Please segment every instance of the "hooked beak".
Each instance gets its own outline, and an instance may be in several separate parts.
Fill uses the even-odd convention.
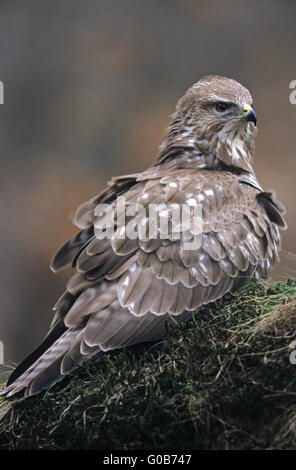
[[[245,120],[249,122],[253,122],[256,127],[257,119],[255,112],[251,106],[249,104],[245,103],[242,108],[242,116]]]

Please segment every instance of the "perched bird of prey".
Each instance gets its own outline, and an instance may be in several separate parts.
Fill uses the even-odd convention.
[[[186,321],[202,306],[238,289],[252,277],[265,278],[278,255],[280,244],[280,229],[287,227],[283,218],[284,208],[273,193],[263,191],[256,178],[252,165],[256,127],[256,118],[249,91],[235,80],[219,76],[206,76],[193,85],[178,102],[171,118],[155,163],[144,172],[113,178],[102,193],[79,207],[74,222],[81,230],[62,246],[53,259],[51,269],[56,272],[71,265],[76,271],[68,282],[66,291],[54,307],[55,313],[50,329],[42,344],[13,371],[2,394],[28,396],[35,394],[55,383],[79,367],[85,358],[95,357],[99,359],[105,352],[142,342],[153,341],[165,335],[167,322],[172,322],[172,315]],[[188,248],[188,239],[194,235],[181,233],[177,236],[170,231],[166,237],[161,237],[158,221],[156,237],[119,237],[125,225],[117,226],[110,237],[97,237],[95,227],[100,226],[105,233],[109,227],[106,216],[96,212],[97,204],[106,204],[115,209],[119,196],[124,199],[124,204],[141,204],[147,211],[150,204],[173,204],[175,208],[185,204],[201,205],[202,215],[201,245]]]

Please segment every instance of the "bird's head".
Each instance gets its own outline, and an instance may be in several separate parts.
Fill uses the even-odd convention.
[[[252,99],[248,90],[235,80],[219,76],[206,76],[193,85],[178,102],[166,135],[167,139],[166,145],[182,143],[196,147],[204,153],[213,154],[227,165],[233,165],[249,171],[254,150],[254,138],[256,134],[257,117],[252,107]]]

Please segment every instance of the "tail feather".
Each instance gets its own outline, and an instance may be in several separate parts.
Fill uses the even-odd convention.
[[[36,352],[41,350],[40,347],[32,354],[32,358],[34,354],[36,359],[31,365],[20,374],[18,373],[13,381],[10,379],[5,389],[1,391],[1,395],[5,395],[8,397],[15,395],[22,391],[28,396],[37,393],[52,384],[62,380],[63,376],[61,372],[61,364],[63,359],[70,349],[73,343],[81,331],[81,327],[80,329],[69,329],[62,333],[60,337],[42,354],[38,357]],[[25,367],[22,363],[18,369],[22,371]],[[73,364],[72,369],[78,367]]]
[[[58,338],[60,338],[67,329],[63,322],[59,322],[49,333],[45,338],[43,342],[31,353],[25,358],[22,362],[11,374],[9,378],[7,383],[7,387],[13,383],[22,375],[48,350],[55,342]]]
[[[43,389],[48,388],[54,384],[64,379],[60,372],[60,366],[62,361],[62,357],[58,357],[57,359],[53,361],[50,365],[37,374],[33,379],[31,378],[28,386],[26,387],[24,396],[27,397],[33,395],[37,393]],[[15,395],[18,388],[12,390]],[[20,389],[23,389],[23,384],[20,384]]]

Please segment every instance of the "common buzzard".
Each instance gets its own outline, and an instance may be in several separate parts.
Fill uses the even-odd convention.
[[[62,246],[53,259],[51,269],[56,272],[71,265],[76,271],[68,282],[66,291],[54,308],[55,314],[48,333],[41,345],[24,360],[12,373],[2,394],[28,396],[35,394],[55,383],[79,367],[84,358],[94,357],[99,358],[106,352],[141,342],[156,340],[166,334],[166,322],[171,322],[174,315],[185,321],[202,306],[238,289],[252,277],[265,278],[278,255],[280,244],[280,230],[287,227],[283,218],[284,208],[273,193],[263,191],[256,178],[252,165],[256,127],[256,118],[249,91],[235,80],[219,76],[206,76],[193,85],[178,102],[175,111],[172,115],[155,163],[144,172],[113,178],[102,193],[79,207],[74,222],[81,230]],[[119,196],[125,207],[137,204],[144,208],[144,217],[136,219],[135,229],[148,220],[147,210],[153,204],[162,209],[157,212],[156,237],[134,237],[120,236],[133,218],[129,215],[123,225],[117,224],[110,233],[106,215],[96,209],[104,204],[116,212]],[[189,243],[195,235],[189,226],[187,232],[176,231],[172,218],[163,208],[168,206],[180,208],[187,204],[192,208],[201,206],[202,230],[199,246]],[[169,228],[166,236],[161,236],[160,222],[163,211],[167,216]],[[99,237],[96,228],[101,230]]]

